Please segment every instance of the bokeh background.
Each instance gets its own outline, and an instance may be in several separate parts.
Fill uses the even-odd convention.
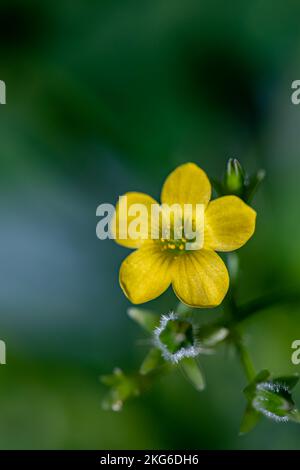
[[[136,449],[140,448],[255,449],[300,449],[300,428],[293,424],[281,425],[264,420],[251,434],[238,438],[238,428],[245,403],[242,391],[246,381],[236,359],[224,353],[202,359],[209,387],[200,395],[178,373],[162,380],[145,396],[129,403],[120,414],[103,411],[100,403],[105,393],[98,376],[108,373],[117,365],[127,371],[136,370],[146,351],[141,330],[125,315],[128,304],[118,285],[118,266],[128,252],[111,241],[99,241],[96,237],[96,207],[103,202],[114,203],[125,190],[140,190],[158,197],[164,177],[179,164],[194,160],[212,177],[221,177],[227,157],[237,157],[250,172],[262,167],[267,170],[267,178],[254,204],[259,214],[256,235],[241,252],[240,302],[264,293],[300,288],[300,228],[298,203],[300,194],[300,108],[291,104],[291,82],[300,78],[299,1],[143,0],[43,0],[0,0],[0,77],[7,85],[7,106],[0,106],[0,336],[7,344],[7,366],[0,366],[0,449]],[[247,342],[257,369],[268,368],[276,375],[300,371],[299,367],[291,365],[291,342],[300,338],[300,307],[279,307],[266,310],[244,324]],[[148,306],[162,313],[173,307],[174,299],[170,291]],[[295,394],[300,406],[300,387]]]

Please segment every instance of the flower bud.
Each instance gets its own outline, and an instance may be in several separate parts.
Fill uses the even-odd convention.
[[[224,179],[224,187],[227,194],[242,195],[244,187],[244,183],[245,177],[244,171],[241,165],[237,159],[230,158],[227,163],[226,171]]]

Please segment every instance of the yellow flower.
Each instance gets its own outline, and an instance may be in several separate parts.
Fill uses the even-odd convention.
[[[121,239],[117,228],[115,235],[117,243],[136,250],[127,257],[121,265],[119,278],[121,287],[126,295],[132,303],[137,304],[149,301],[159,296],[172,284],[175,293],[182,302],[193,307],[214,307],[220,304],[226,295],[229,285],[229,278],[226,266],[216,251],[225,252],[236,250],[245,244],[254,233],[255,227],[256,212],[236,196],[224,196],[210,202],[211,196],[211,185],[205,172],[193,163],[187,163],[176,168],[167,178],[163,186],[161,196],[161,203],[170,205],[177,204],[203,204],[205,208],[204,219],[204,243],[201,249],[186,251],[185,246],[186,240],[160,239],[154,240],[148,239],[141,233],[139,239]],[[131,192],[126,194],[128,207],[136,203],[143,204],[150,209],[152,205],[158,203],[151,197],[142,193]],[[123,216],[117,204],[114,223],[119,222]],[[132,217],[128,217],[127,226],[132,222]]]

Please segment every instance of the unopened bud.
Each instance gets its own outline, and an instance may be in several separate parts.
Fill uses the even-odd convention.
[[[244,171],[241,165],[237,159],[230,158],[227,163],[226,171],[224,179],[224,186],[227,194],[241,195],[243,191],[244,183],[245,176]]]

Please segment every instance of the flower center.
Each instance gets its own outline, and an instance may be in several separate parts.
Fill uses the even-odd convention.
[[[172,223],[167,227],[161,230],[161,236],[159,240],[161,247],[162,251],[167,251],[174,254],[181,254],[187,251],[186,245],[189,243],[190,244],[195,242],[197,238],[194,233],[190,234],[185,234],[185,228],[183,223],[175,225]],[[194,223],[192,223],[191,230],[194,230]]]
[[[161,246],[163,251],[167,250],[168,251],[175,253],[181,253],[185,251],[186,247],[187,240],[184,237],[178,240],[179,239],[171,239],[173,238],[166,239],[162,237],[160,240]]]

